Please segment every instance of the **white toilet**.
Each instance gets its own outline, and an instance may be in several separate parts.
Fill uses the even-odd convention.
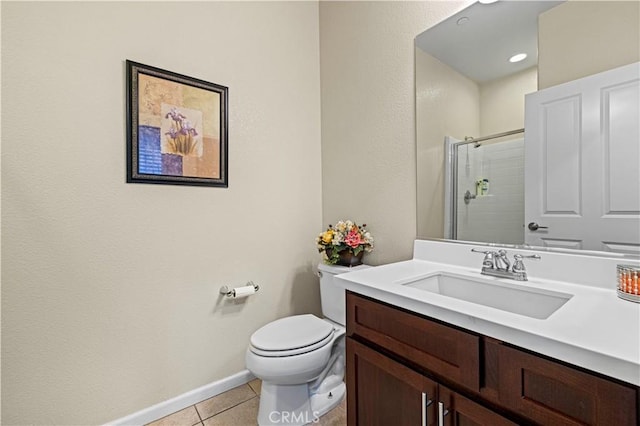
[[[365,265],[348,267],[320,264],[319,269],[322,312],[325,318],[321,319],[311,314],[291,316],[276,320],[262,327],[251,336],[249,348],[246,353],[246,368],[262,380],[258,421],[258,425],[303,425],[313,422],[340,403],[347,392],[344,382],[344,344],[346,312],[345,307],[345,289],[335,284],[333,277],[338,274],[369,267]]]

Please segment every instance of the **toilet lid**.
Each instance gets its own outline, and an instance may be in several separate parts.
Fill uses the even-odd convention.
[[[264,351],[287,351],[300,348],[308,347],[326,339],[332,335],[334,330],[331,324],[311,314],[300,315],[287,317],[276,320],[264,326],[251,335],[250,343],[255,348]]]

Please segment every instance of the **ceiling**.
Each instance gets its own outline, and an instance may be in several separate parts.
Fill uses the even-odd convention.
[[[416,37],[416,46],[457,70],[464,75],[480,84],[521,71],[537,64],[537,18],[539,14],[564,2],[562,1],[542,1],[510,0],[487,4],[475,3],[458,13],[422,33]],[[507,60],[516,53],[527,53],[527,58],[521,62],[511,63]]]

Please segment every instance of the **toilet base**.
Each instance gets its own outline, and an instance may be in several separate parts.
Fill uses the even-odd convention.
[[[320,394],[316,394],[311,397],[311,406],[313,411],[316,415],[318,417],[322,416],[330,411],[342,402],[346,395],[346,386],[344,382],[340,382],[339,385],[330,391]]]
[[[276,385],[263,382],[261,387],[258,420],[258,426],[278,425],[299,426],[312,423],[317,423],[319,417],[323,415],[341,403],[346,393],[346,385],[341,381],[332,388],[321,393],[310,394],[310,387],[308,383],[299,385]]]

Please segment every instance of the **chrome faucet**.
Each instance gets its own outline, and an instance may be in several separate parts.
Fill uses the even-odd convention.
[[[481,274],[497,277],[513,279],[519,281],[527,281],[527,275],[525,266],[523,260],[525,258],[540,259],[540,256],[536,254],[532,255],[527,255],[515,254],[514,259],[513,266],[512,266],[507,254],[506,250],[490,251],[471,249],[472,252],[483,253],[485,256],[482,265]]]

